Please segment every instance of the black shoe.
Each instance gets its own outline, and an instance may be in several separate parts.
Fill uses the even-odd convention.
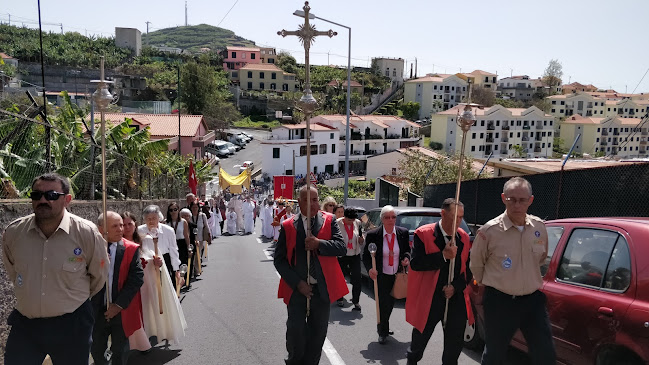
[[[353,308],[351,309],[354,311],[358,311],[360,312],[361,310],[361,306],[357,303],[355,303]]]
[[[407,360],[407,361],[406,365],[417,365],[417,362],[416,362],[412,360]]]
[[[388,331],[388,335],[394,335],[394,331],[390,331],[392,330]]]
[[[387,338],[387,336],[379,336],[378,341],[378,343],[384,345],[382,344],[386,344]]]
[[[337,302],[337,305],[340,307],[344,307],[344,301],[343,299],[339,299]]]

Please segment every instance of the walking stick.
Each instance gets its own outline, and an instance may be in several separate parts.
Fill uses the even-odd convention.
[[[380,309],[379,305],[378,286],[378,275],[377,278],[374,282],[374,289],[376,309],[377,323],[378,324],[380,324]],[[370,243],[368,247],[368,249],[372,257],[372,269],[376,271],[376,260],[375,256],[377,249],[377,247],[375,243]]]
[[[475,118],[472,112],[472,108],[470,102],[470,84],[468,102],[465,107],[463,113],[457,117],[457,123],[463,132],[458,169],[458,177],[456,185],[455,202],[455,207],[453,223],[453,227],[450,245],[452,247],[456,245],[457,229],[458,229],[457,224],[458,205],[460,193],[464,158],[464,153],[467,135],[471,127],[475,122]],[[455,257],[449,261],[448,287],[451,285],[454,278],[455,262]],[[448,309],[449,305],[449,298],[446,298],[446,302],[443,321],[443,326],[445,326],[447,322]]]
[[[186,272],[187,272],[187,265],[183,264],[179,267],[180,277],[182,278],[184,277]],[[176,289],[177,297],[180,297],[180,288],[181,290],[180,280],[177,280],[176,285]]]
[[[160,314],[163,314],[162,294],[161,291],[161,281],[159,269],[158,268],[158,272],[156,276],[157,286],[157,293],[158,297],[159,309]],[[158,244],[158,237],[154,237],[153,239],[154,243],[155,257],[157,258],[159,257]]]
[[[201,274],[202,274],[201,254],[200,246],[200,242],[196,241],[196,251],[197,261],[198,273]]]
[[[193,250],[193,245],[189,244],[188,245],[188,267],[186,277],[186,281],[188,288],[190,284],[191,267],[191,263]]]

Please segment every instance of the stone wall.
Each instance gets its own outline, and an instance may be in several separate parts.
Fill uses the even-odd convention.
[[[13,292],[13,286],[7,278],[2,260],[0,260],[0,363],[4,363],[4,353],[6,340],[9,332],[9,328],[6,323],[7,318],[14,306],[15,299]],[[27,200],[0,200],[0,232],[4,233],[5,229],[9,223],[18,218],[31,214],[32,210],[31,202]],[[119,212],[130,211],[138,217],[140,225],[142,223],[141,212],[148,204],[155,204],[160,206],[163,212],[166,212],[166,208],[169,203],[173,201],[177,201],[182,206],[186,205],[184,201],[173,200],[159,200],[149,201],[132,200],[128,201],[108,201],[108,209]],[[72,213],[97,223],[97,219],[102,209],[102,201],[75,201],[73,200],[68,209]]]

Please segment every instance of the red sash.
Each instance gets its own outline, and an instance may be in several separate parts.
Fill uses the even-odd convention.
[[[131,336],[134,332],[143,327],[142,314],[142,305],[140,292],[139,289],[131,301],[127,308],[121,309],[122,324],[125,335],[127,337]],[[119,270],[118,291],[122,289],[127,277],[131,263],[136,251],[139,249],[139,245],[125,239],[123,239],[125,250],[124,255]]]
[[[406,321],[412,325],[418,330],[423,333],[425,327],[427,322],[439,275],[439,270],[425,271],[418,271],[411,269],[408,274],[408,283],[406,305]],[[421,226],[414,232],[425,245],[426,254],[432,254],[440,251],[435,242],[435,233],[436,223]],[[458,232],[464,245],[461,255],[461,273],[466,274],[466,263],[469,257],[469,253],[471,246],[470,238],[464,230],[458,228]],[[464,297],[469,324],[474,324],[474,318],[471,307],[469,295],[470,288],[468,284],[463,293]]]
[[[352,223],[349,227],[346,222],[344,225],[346,232],[348,241],[347,248],[351,250],[353,250],[353,240],[354,228],[354,224],[352,221]]]
[[[350,292],[348,288],[336,256],[322,256],[315,254],[314,256],[319,262],[322,269],[331,303],[344,296]],[[287,255],[287,261],[291,264],[296,244],[296,238],[297,232],[295,228],[293,219],[287,219],[282,224],[285,232]],[[325,220],[323,225],[318,233],[317,238],[325,240],[331,239],[331,225],[334,216],[330,213],[320,212],[323,216]],[[281,278],[278,290],[278,298],[282,298],[287,306],[293,293],[293,289]],[[299,215],[297,219],[302,219]]]

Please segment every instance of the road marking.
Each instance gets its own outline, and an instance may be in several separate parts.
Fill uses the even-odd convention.
[[[262,242],[260,238],[256,238],[257,242],[261,244]]]
[[[331,364],[332,365],[345,365],[345,363],[328,338],[326,338],[322,349]],[[271,252],[267,249],[262,250],[268,259],[273,259]],[[275,270],[276,275],[281,278],[280,274]]]

